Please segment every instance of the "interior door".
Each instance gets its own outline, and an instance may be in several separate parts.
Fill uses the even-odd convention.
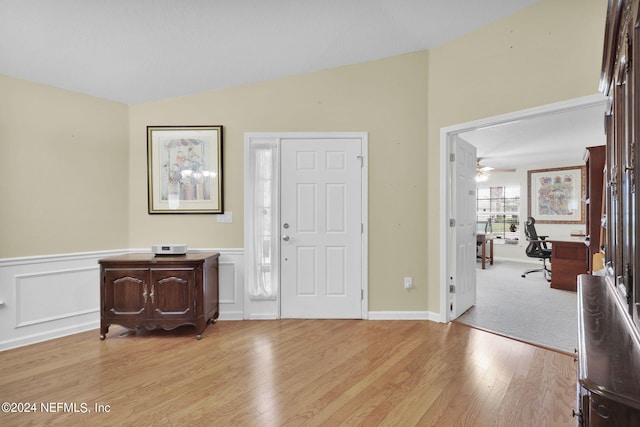
[[[362,160],[362,143],[360,138],[294,138],[281,140],[281,318],[362,318]]]
[[[476,168],[476,147],[455,136],[452,142],[451,152],[455,154],[452,160],[452,188],[451,201],[452,205],[451,212],[455,214],[451,228],[452,236],[452,252],[450,258],[451,263],[449,267],[450,275],[449,300],[450,320],[457,318],[476,303],[476,184],[475,180]]]

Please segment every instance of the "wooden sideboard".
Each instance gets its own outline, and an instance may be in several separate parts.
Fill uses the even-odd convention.
[[[111,324],[116,324],[130,328],[144,327],[149,330],[160,328],[165,329],[173,329],[182,325],[195,325],[197,332],[196,338],[200,339],[204,330],[208,324],[213,322],[219,317],[218,300],[218,265],[219,253],[189,253],[184,255],[171,255],[133,254],[111,257],[99,260],[101,283],[101,321],[100,338],[104,340]]]
[[[551,288],[573,291],[577,290],[577,276],[587,272],[587,261],[586,248],[584,242],[580,241],[566,241],[550,240],[551,247],[552,251],[551,264],[552,275],[551,280]]]

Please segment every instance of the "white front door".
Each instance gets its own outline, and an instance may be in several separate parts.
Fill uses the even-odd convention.
[[[358,138],[292,138],[281,140],[281,212],[280,216],[281,270],[281,318],[362,318],[362,185],[362,141]]]
[[[455,226],[451,227],[452,237],[452,253],[450,257],[451,264],[448,269],[452,273],[450,280],[449,298],[450,320],[457,318],[476,303],[476,197],[476,184],[475,180],[476,168],[476,148],[472,145],[455,136],[452,142],[451,152],[455,154],[452,169],[453,192],[451,199],[453,205],[451,211],[455,213]]]

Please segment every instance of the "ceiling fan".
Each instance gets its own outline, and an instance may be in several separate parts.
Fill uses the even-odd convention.
[[[476,181],[480,182],[481,181],[486,181],[491,173],[498,172],[514,172],[517,170],[514,168],[495,168],[481,164],[483,158],[478,156],[476,166]]]

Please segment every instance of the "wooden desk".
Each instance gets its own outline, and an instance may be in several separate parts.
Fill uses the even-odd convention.
[[[552,278],[551,276],[551,288],[573,291],[577,290],[577,277],[578,275],[587,273],[587,262],[584,242],[580,241],[564,241],[550,240],[552,252],[551,263]]]
[[[493,245],[494,236],[489,234],[489,235],[482,233],[477,233],[477,242],[481,247],[481,259],[482,269],[486,269],[486,262],[487,258],[486,253],[486,243],[489,242],[489,257],[488,257],[490,265],[494,265],[493,264],[494,259],[493,252],[494,254]]]

